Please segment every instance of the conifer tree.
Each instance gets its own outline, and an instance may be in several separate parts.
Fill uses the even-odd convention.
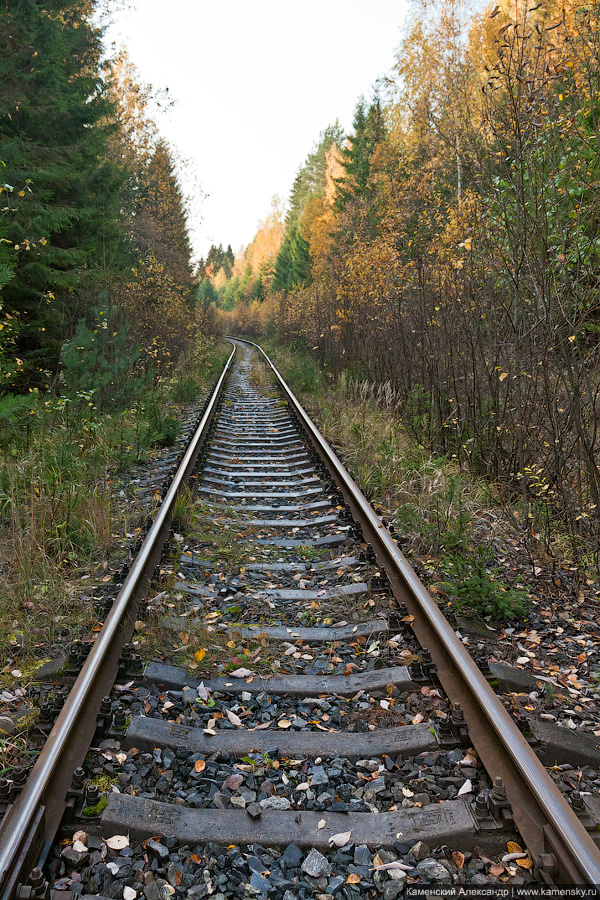
[[[15,0],[0,7],[0,142],[4,164],[2,181],[21,186],[29,180],[31,188],[15,208],[5,231],[16,250],[14,276],[1,292],[6,309],[21,316],[20,350],[32,367],[54,367],[62,339],[70,333],[82,310],[85,283],[97,276],[112,245],[117,239],[119,177],[116,167],[108,161],[106,151],[111,112],[100,73],[101,35],[89,20],[95,4],[90,0],[55,0],[43,4],[30,0]]]
[[[142,176],[135,225],[134,241],[138,250],[144,253],[150,252],[175,281],[183,293],[188,293],[192,286],[190,263],[191,252],[188,235],[185,205],[169,147],[164,140],[159,140]]]

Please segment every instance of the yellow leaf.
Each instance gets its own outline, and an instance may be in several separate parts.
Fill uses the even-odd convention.
[[[348,875],[348,877],[346,883],[351,884],[356,884],[360,883],[361,879],[360,875],[357,873],[352,873]]]
[[[205,761],[201,759],[200,759],[195,762],[194,767],[194,771],[197,773],[202,772],[205,768]]]
[[[471,250],[472,240],[471,238],[467,238],[464,242],[464,246],[465,250],[469,251]]]
[[[204,648],[200,648],[194,655],[194,657],[197,662],[201,662],[204,658],[206,653],[206,651]]]
[[[575,335],[571,335],[573,336],[569,336],[568,340],[571,342],[574,342],[575,340]]]
[[[508,378],[508,373],[502,372],[499,377],[499,380],[502,382],[507,376]]]
[[[518,866],[522,867],[526,869],[530,869],[533,868],[533,861],[530,857],[520,859],[516,860]]]
[[[508,841],[507,846],[508,853],[512,854],[513,853],[520,853],[524,852],[521,846],[517,842],[513,841]]]

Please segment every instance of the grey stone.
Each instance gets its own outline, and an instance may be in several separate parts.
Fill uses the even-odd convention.
[[[386,872],[391,880],[398,882],[406,883],[408,876],[406,872],[400,869],[390,869]],[[379,851],[379,852],[381,856],[381,851]]]
[[[385,789],[385,777],[381,776],[369,783],[368,787],[375,794],[380,792]]]
[[[266,894],[272,887],[271,883],[265,878],[257,872],[253,872],[250,882],[251,886]]]
[[[246,811],[252,819],[258,819],[262,814],[262,810],[260,804],[256,802],[250,802],[246,807]]]
[[[213,803],[217,809],[228,809],[230,801],[231,798],[227,795],[221,792],[216,792],[213,798]]]
[[[241,809],[246,809],[246,801],[244,797],[236,795],[231,797],[231,804],[234,808]]]
[[[208,894],[208,888],[207,884],[203,882],[198,883],[193,885],[188,889],[187,894],[187,900],[203,900]]]
[[[260,805],[262,809],[290,810],[291,806],[291,803],[289,799],[285,797],[279,797],[275,796],[273,797],[268,797],[260,801]]]
[[[163,891],[154,880],[147,885],[143,889],[146,900],[164,900]]]
[[[419,841],[411,848],[410,853],[415,860],[418,861],[426,859],[430,855],[431,851],[430,847],[422,841]]]
[[[325,770],[323,766],[314,766],[312,770],[311,785],[313,788],[320,785],[324,785],[329,783],[329,779]]]
[[[368,849],[365,845],[360,845],[355,847],[354,854],[354,864],[357,866],[372,866],[372,858],[370,853]]]
[[[404,882],[398,881],[388,881],[383,888],[383,900],[396,900],[400,895],[404,889]]]
[[[76,869],[84,865],[88,862],[90,855],[88,850],[81,851],[76,850],[72,847],[66,847],[61,853],[61,857],[71,866]]]
[[[314,877],[328,876],[332,874],[332,870],[331,866],[325,857],[313,847],[301,865],[302,870],[309,876]]]
[[[447,869],[439,862],[431,858],[427,858],[420,861],[417,865],[417,871],[420,877],[426,878],[430,883],[449,884],[452,882],[451,876]]]
[[[169,855],[169,851],[167,847],[163,844],[156,840],[152,838],[148,838],[146,843],[146,847],[157,855],[161,859],[166,859]]]
[[[288,868],[296,868],[300,866],[303,858],[303,854],[299,847],[294,844],[290,844],[286,848],[279,861]]]

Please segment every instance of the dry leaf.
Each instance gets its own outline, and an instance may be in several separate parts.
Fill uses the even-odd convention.
[[[226,778],[222,785],[222,790],[228,789],[232,790],[236,790],[243,782],[243,774],[234,773]]]
[[[200,759],[195,762],[194,766],[194,770],[197,774],[201,772],[205,769],[206,765],[204,760]]]
[[[357,873],[350,873],[346,881],[347,884],[356,884],[360,883],[361,879],[360,875]]]
[[[234,726],[238,727],[242,727],[242,722],[238,715],[237,715],[231,711],[226,709],[225,712],[229,720]]]
[[[230,677],[239,678],[245,678],[253,674],[248,668],[241,667],[229,673]]]
[[[518,843],[514,841],[508,841],[507,845],[507,849],[509,853],[520,853],[524,852],[522,847]]]
[[[346,832],[334,834],[329,839],[329,846],[335,846],[340,848],[346,845],[350,840],[352,830]]]
[[[528,869],[533,868],[533,860],[529,857],[517,860],[517,865],[523,868]]]
[[[200,648],[194,655],[194,657],[197,662],[201,662],[204,658],[206,654],[206,650],[204,648]]]
[[[324,819],[320,819],[317,826],[317,830],[320,830],[325,827],[326,823],[326,820]]]
[[[462,869],[465,861],[465,857],[463,853],[459,851],[452,851],[452,858],[454,863],[458,869]]]
[[[286,729],[291,727],[291,721],[290,721],[286,719],[281,719],[277,724],[279,728]]]
[[[494,876],[497,877],[503,874],[505,870],[504,866],[497,864],[493,864],[490,869],[490,873]]]
[[[105,840],[106,845],[111,849],[116,850],[121,850],[128,846],[129,846],[129,837],[122,835],[116,835]]]

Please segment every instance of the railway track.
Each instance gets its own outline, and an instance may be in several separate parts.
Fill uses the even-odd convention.
[[[162,488],[162,501],[98,636],[76,679],[63,670],[70,692],[27,783],[6,785],[0,835],[0,885],[2,899],[85,894],[151,900],[209,897],[356,898],[382,896],[388,900],[421,885],[566,884],[600,885],[600,852],[591,835],[599,830],[596,800],[573,793],[569,803],[547,770],[563,763],[598,766],[600,753],[592,739],[536,722],[514,721],[500,693],[518,676],[505,665],[477,666],[400,552],[396,543],[276,372],[255,346],[239,341],[193,431],[178,470]],[[143,662],[130,648],[137,635],[141,648],[151,632],[168,662]],[[191,476],[195,494],[180,495]]]

